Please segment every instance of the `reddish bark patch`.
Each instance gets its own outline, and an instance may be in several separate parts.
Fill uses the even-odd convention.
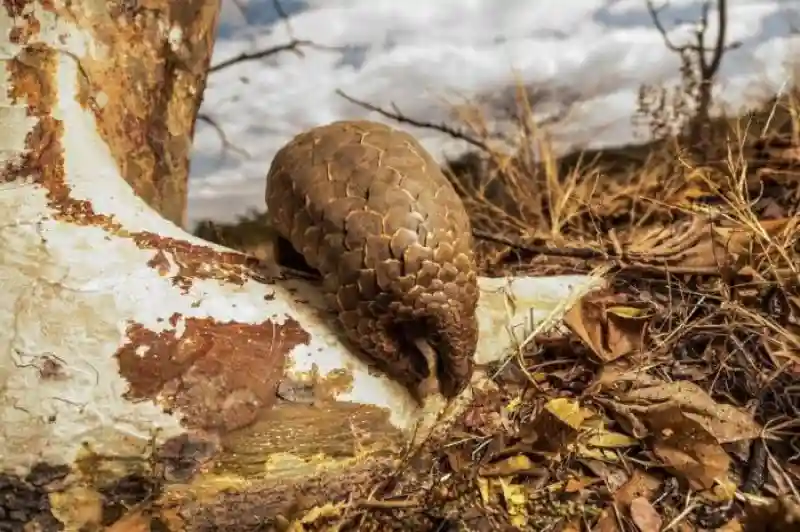
[[[35,17],[32,9],[25,10],[25,8],[34,4],[28,0],[4,0],[3,5],[9,17],[14,21],[14,25],[9,32],[9,39],[12,43],[21,45],[29,42],[32,36],[37,35],[40,30],[40,23]],[[45,0],[43,4],[50,4],[50,2]]]
[[[37,123],[26,137],[26,151],[20,160],[9,162],[3,172],[7,179],[17,182],[33,182],[43,187],[47,192],[48,202],[55,212],[55,218],[85,225],[94,225],[118,230],[119,226],[109,217],[95,213],[90,202],[70,198],[70,189],[64,178],[64,162],[62,140],[64,132],[63,123],[52,116],[53,107],[58,97],[55,81],[58,52],[43,43],[24,47],[13,60],[6,62],[11,81],[8,96],[15,103],[26,103],[28,116],[37,118]]]
[[[250,269],[258,264],[256,260],[238,253],[217,251],[208,246],[198,245],[148,232],[128,232],[111,216],[95,212],[90,201],[75,199],[65,178],[63,144],[64,127],[61,121],[53,117],[53,109],[58,97],[55,80],[58,52],[45,44],[33,44],[23,48],[17,57],[6,63],[11,81],[8,96],[14,103],[25,103],[28,115],[38,120],[26,138],[26,150],[19,159],[9,162],[1,172],[5,181],[35,183],[45,189],[54,218],[72,224],[97,226],[120,238],[129,238],[141,249],[150,249],[158,251],[148,264],[162,275],[170,275],[170,262],[177,266],[172,282],[187,292],[195,279],[214,279],[228,283],[243,284],[247,278],[260,277]],[[21,16],[23,2],[5,2],[5,8],[14,16]]]
[[[185,293],[190,289],[195,279],[215,279],[229,283],[241,285],[248,279],[258,277],[253,270],[258,264],[258,260],[236,252],[222,252],[203,245],[196,245],[183,240],[175,239],[148,232],[131,233],[131,237],[140,249],[153,249],[159,251],[147,264],[163,275],[168,275],[171,261],[178,269],[171,281]]]
[[[157,333],[137,324],[130,325],[126,333],[130,342],[117,351],[121,375],[129,382],[129,389],[125,396],[131,400],[153,400],[164,406],[166,411],[178,411],[186,428],[229,431],[250,424],[263,409],[271,407],[277,399],[276,390],[283,373],[287,355],[295,346],[309,343],[310,335],[295,321],[289,318],[281,325],[268,320],[259,324],[221,323],[211,319],[185,318],[175,329]]]
[[[57,15],[71,20],[92,36],[92,40],[104,51],[102,55],[86,56],[81,62],[85,77],[79,81],[79,101],[97,120],[97,131],[107,145],[122,175],[141,198],[168,219],[179,225],[184,223],[190,152],[195,119],[201,101],[215,33],[220,3],[203,0],[149,0],[145,2],[109,1],[105,3],[68,2],[56,11]]]

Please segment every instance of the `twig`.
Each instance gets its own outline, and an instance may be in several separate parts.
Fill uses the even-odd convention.
[[[414,508],[420,506],[419,501],[413,499],[392,501],[386,500],[377,500],[373,499],[369,500],[357,501],[352,505],[358,508],[369,509],[401,509]]]
[[[299,48],[302,46],[325,48],[315,44],[311,41],[305,40],[292,39],[290,42],[255,52],[246,53],[242,53],[235,57],[225,60],[218,64],[214,65],[209,68],[209,74],[216,72],[242,62],[256,60],[287,51],[291,51],[302,57],[303,53]]]
[[[445,124],[435,124],[430,122],[422,121],[410,118],[402,114],[395,104],[391,104],[392,112],[369,103],[357,99],[348,95],[341,90],[337,88],[336,93],[348,101],[366,109],[377,113],[385,117],[396,121],[400,123],[405,123],[420,128],[438,131],[456,139],[462,140],[474,146],[487,153],[493,152],[486,143],[469,135],[461,130],[452,127]]]
[[[228,150],[233,151],[249,159],[251,155],[243,149],[236,146],[229,141],[222,127],[212,118],[208,115],[200,112],[197,116],[196,120],[205,122],[211,126],[217,133],[222,143],[222,151],[221,155],[224,160]]]
[[[517,250],[536,255],[557,256],[582,259],[606,259],[610,256],[599,251],[587,248],[554,248],[547,246],[536,246],[519,243],[504,237],[491,234],[483,231],[473,230],[473,236],[478,239],[499,244],[504,245]]]

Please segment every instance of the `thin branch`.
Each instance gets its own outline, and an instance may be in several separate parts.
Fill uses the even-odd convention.
[[[653,24],[662,37],[665,45],[670,51],[677,52],[681,52],[685,47],[679,47],[674,44],[669,37],[666,29],[661,21],[660,13],[668,4],[668,2],[659,8],[656,8],[652,0],[647,0],[646,5]]]
[[[305,40],[300,40],[294,39],[287,43],[258,51],[256,52],[242,53],[235,57],[223,61],[209,68],[209,74],[216,72],[242,62],[257,60],[286,51],[291,51],[302,57],[303,53],[299,48],[302,46],[316,46],[313,42]]]
[[[695,33],[695,38],[698,39],[699,44],[689,44],[677,45],[668,37],[668,31],[661,20],[661,11],[670,4],[666,2],[660,7],[656,8],[652,0],[646,0],[646,6],[654,26],[661,36],[666,48],[673,52],[680,53],[688,51],[701,52],[712,52],[716,55],[720,49],[724,52],[738,48],[742,44],[739,42],[734,42],[726,46],[724,43],[726,30],[725,25],[722,21],[727,19],[727,0],[719,0],[719,5],[718,12],[720,23],[720,32],[717,37],[717,45],[713,48],[705,48],[704,41],[704,34],[707,29],[708,15],[710,8],[710,0],[703,3],[703,13],[701,16],[700,27]]]
[[[196,120],[205,122],[211,126],[217,133],[222,143],[222,151],[221,155],[223,160],[227,154],[228,150],[235,152],[249,159],[250,158],[250,154],[241,148],[237,147],[228,140],[221,126],[212,118],[206,114],[201,113],[197,115]]]
[[[434,130],[445,134],[453,138],[465,141],[483,151],[489,153],[493,152],[489,146],[484,142],[469,135],[461,130],[452,127],[445,124],[436,124],[429,122],[417,120],[404,116],[395,104],[391,104],[392,112],[369,103],[357,99],[348,95],[338,88],[335,93],[352,103],[390,119],[424,129]]]

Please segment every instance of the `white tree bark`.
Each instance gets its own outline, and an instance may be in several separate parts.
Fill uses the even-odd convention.
[[[419,410],[401,387],[369,371],[339,339],[314,284],[301,280],[263,280],[246,256],[193,237],[152,211],[127,185],[98,129],[92,106],[103,106],[102,91],[81,98],[82,61],[105,53],[87,29],[35,2],[25,6],[26,28],[34,28],[24,44],[13,37],[23,15],[0,10],[0,213],[0,390],[0,470],[24,476],[36,464],[76,466],[88,457],[145,457],[151,452],[185,452],[186,442],[210,443],[192,456],[217,459],[215,471],[202,474],[266,478],[296,478],[316,474],[323,468],[348,467],[355,454],[342,449],[391,449],[409,438],[418,421],[432,419],[442,405],[436,400]],[[555,278],[481,279],[479,363],[503,358],[545,317],[560,317],[570,300],[589,288],[594,281],[581,277]],[[114,470],[118,478],[143,464],[133,461]],[[241,456],[259,454],[258,465],[249,470]],[[281,390],[291,400],[278,402],[275,389],[286,374]],[[313,382],[310,394],[288,383]],[[71,519],[65,509],[53,508],[62,521]],[[177,465],[169,478],[183,478]]]

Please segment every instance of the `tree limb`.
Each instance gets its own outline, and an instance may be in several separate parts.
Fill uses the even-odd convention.
[[[357,99],[337,89],[336,93],[348,101],[366,109],[377,113],[387,118],[416,127],[437,131],[445,134],[455,139],[462,140],[487,153],[491,153],[490,147],[484,142],[471,136],[466,133],[445,124],[439,124],[413,119],[402,114],[395,104],[391,104],[392,112],[369,103]]]

